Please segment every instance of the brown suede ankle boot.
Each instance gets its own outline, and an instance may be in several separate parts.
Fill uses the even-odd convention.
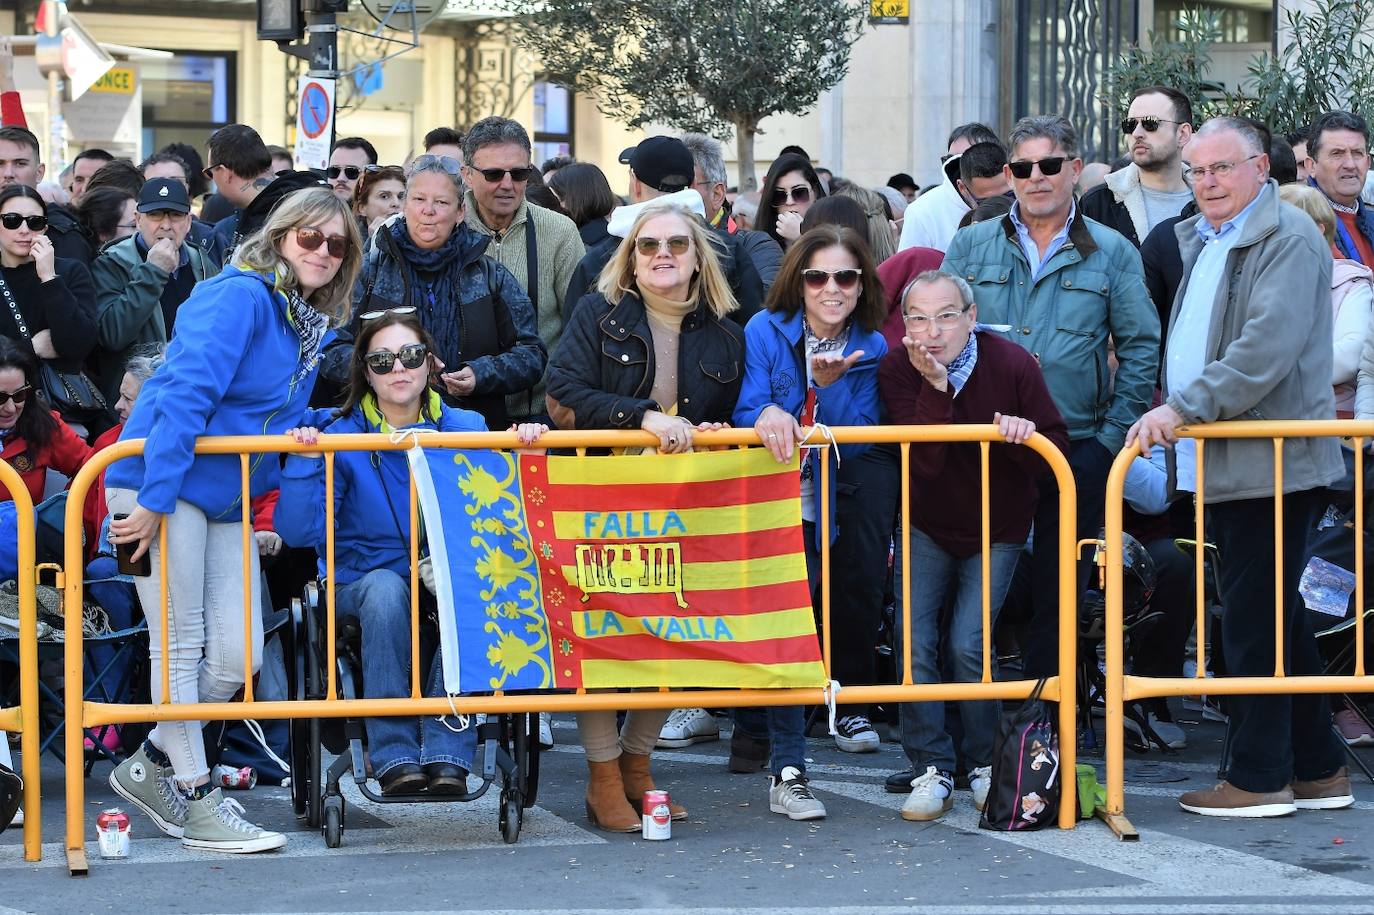
[[[642,821],[635,808],[628,803],[618,761],[596,762],[588,760],[589,780],[586,795],[586,814],[592,825],[604,831],[622,833],[638,832],[641,828]]]
[[[638,809],[642,809],[643,796],[646,791],[655,789],[650,767],[650,757],[646,755],[634,754],[622,751],[619,761],[619,769],[624,788],[626,799]],[[688,816],[685,808],[673,801],[670,794],[670,811],[672,820],[685,820]]]

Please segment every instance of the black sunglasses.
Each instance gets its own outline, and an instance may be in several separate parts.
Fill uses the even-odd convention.
[[[1056,156],[1033,161],[1017,161],[1009,162],[1008,166],[1014,178],[1021,180],[1030,179],[1034,166],[1039,165],[1041,174],[1047,177],[1058,175],[1061,171],[1068,157]]]
[[[475,171],[481,174],[485,181],[492,184],[499,184],[508,173],[514,183],[526,182],[536,174],[537,170],[531,166],[510,169],[490,168],[483,169],[469,166]]]
[[[383,375],[389,374],[393,369],[398,358],[403,368],[411,370],[418,368],[425,363],[428,353],[426,345],[422,343],[414,343],[403,346],[396,352],[379,350],[367,353],[364,358],[367,366],[374,374]]]
[[[1180,122],[1151,116],[1139,118],[1129,117],[1122,120],[1121,125],[1121,130],[1124,135],[1129,135],[1133,133],[1138,125],[1143,126],[1146,132],[1152,133],[1158,130],[1162,124],[1167,123],[1176,124]]]
[[[348,240],[345,236],[337,235],[331,235],[326,237],[320,229],[313,227],[301,227],[296,230],[296,242],[303,250],[312,251],[317,250],[323,245],[327,245],[327,252],[330,257],[342,260],[348,248]]]
[[[337,180],[341,174],[349,181],[356,181],[363,173],[366,169],[363,167],[352,165],[345,166],[329,166],[326,171],[328,178],[332,180]]]
[[[840,290],[849,290],[856,287],[861,278],[861,270],[853,268],[843,268],[838,270],[830,271],[817,268],[810,268],[802,271],[801,276],[806,286],[814,290],[823,289],[832,277]]]
[[[5,213],[0,215],[0,224],[7,230],[17,230],[21,224],[26,224],[30,231],[40,232],[46,229],[48,221],[45,215],[31,215],[27,216],[17,213]]]
[[[775,187],[772,193],[772,202],[774,206],[782,206],[790,204],[802,204],[811,200],[812,190],[809,185],[799,185],[791,188]]]
[[[17,405],[22,405],[27,401],[29,393],[33,389],[27,384],[13,392],[8,392],[0,391],[0,406],[3,406],[11,400]]]

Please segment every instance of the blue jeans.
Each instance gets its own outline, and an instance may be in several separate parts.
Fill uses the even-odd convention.
[[[912,590],[911,597],[911,623],[913,634],[912,680],[916,683],[940,683],[941,643],[953,682],[980,682],[982,675],[982,555],[960,559],[950,555],[914,526],[910,530]],[[899,711],[903,749],[919,774],[931,765],[941,771],[954,772],[956,761],[953,741],[945,728],[944,702],[901,703]],[[968,768],[990,766],[999,710],[997,701],[957,702],[963,725],[962,747]],[[992,542],[990,557],[991,600],[989,618],[993,627],[1024,545]],[[896,629],[899,673],[904,643],[901,612],[903,543],[900,534],[896,539],[894,590],[897,600]],[[956,589],[948,624],[941,626],[941,614],[952,585]]]
[[[112,631],[126,630],[132,627],[136,618],[141,616],[132,578],[119,579],[117,558],[102,554],[92,559],[86,569],[89,597],[107,612]],[[122,680],[132,659],[129,650],[119,656],[119,649],[109,644],[93,645],[88,649],[87,677],[91,678],[109,666],[103,685],[113,701],[124,701],[129,697],[116,695],[114,691]]]
[[[377,568],[360,579],[338,588],[335,607],[339,615],[356,615],[361,624],[364,694],[366,698],[404,697],[410,695],[411,647],[411,609],[409,583],[393,571]],[[395,766],[407,763],[449,763],[470,770],[476,744],[476,729],[474,725],[454,731],[460,723],[451,716],[429,716],[418,719],[411,717],[382,717],[368,719],[366,727],[374,773],[379,778]],[[444,696],[441,652],[436,650],[425,691],[426,696]]]

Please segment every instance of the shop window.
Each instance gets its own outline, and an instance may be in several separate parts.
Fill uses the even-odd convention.
[[[173,51],[172,59],[141,61],[143,120],[143,148],[146,154],[160,149],[172,142],[183,142],[202,150],[208,136],[216,129],[234,121],[236,110],[235,84],[236,54],[230,53]]]
[[[567,87],[540,79],[533,84],[534,113],[533,164],[537,167],[549,158],[573,155],[573,94]]]

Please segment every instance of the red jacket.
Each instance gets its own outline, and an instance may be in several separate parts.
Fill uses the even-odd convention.
[[[69,477],[74,476],[92,453],[91,447],[54,413],[51,413],[58,426],[47,446],[36,452],[30,449],[26,441],[17,436],[5,441],[0,457],[20,474],[35,504],[42,500],[45,487],[48,467],[54,468]],[[12,496],[7,492],[0,492],[0,501],[12,500]]]

